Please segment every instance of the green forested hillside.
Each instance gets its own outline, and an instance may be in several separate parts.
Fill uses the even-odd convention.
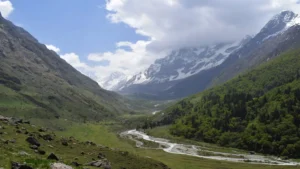
[[[287,53],[259,67],[220,86],[208,90],[202,93],[195,95],[180,102],[174,106],[166,110],[162,116],[157,120],[150,123],[148,121],[144,127],[152,127],[156,125],[173,124],[170,131],[173,135],[182,136],[192,139],[201,140],[212,143],[217,143],[223,146],[230,146],[259,152],[292,157],[300,157],[300,50],[296,50]]]

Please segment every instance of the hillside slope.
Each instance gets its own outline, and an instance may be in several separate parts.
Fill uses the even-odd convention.
[[[13,168],[12,165],[20,165],[14,168],[25,168],[29,169],[34,168],[49,169],[51,164],[57,162],[66,164],[76,168],[102,168],[109,169],[114,168],[147,169],[151,169],[155,168],[160,169],[168,169],[168,167],[162,163],[148,158],[138,156],[132,153],[125,151],[115,150],[95,143],[90,141],[84,140],[79,141],[73,137],[65,138],[60,137],[51,131],[31,125],[24,121],[0,116],[0,136],[1,134],[0,145],[1,152],[0,155],[0,167],[9,168]],[[54,153],[54,156],[49,156]]]
[[[275,59],[266,63],[243,75],[237,77],[223,85],[215,87],[181,101],[176,105],[171,107],[161,114],[156,116],[157,120],[150,123],[148,121],[144,128],[158,125],[173,124],[170,131],[173,135],[182,136],[191,139],[201,140],[212,143],[217,143],[223,146],[230,146],[259,152],[292,157],[300,157],[300,93],[300,49],[286,53]]]
[[[0,111],[2,115],[15,116],[21,116],[27,118],[40,118],[45,119],[58,118],[62,117],[67,119],[78,120],[100,120],[104,118],[108,118],[125,111],[128,111],[121,97],[115,93],[104,90],[95,82],[79,72],[63,60],[54,52],[47,49],[45,45],[41,44],[25,30],[0,17],[0,92]]]

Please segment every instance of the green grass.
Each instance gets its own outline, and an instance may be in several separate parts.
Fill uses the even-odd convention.
[[[115,126],[105,126],[97,124],[77,124],[71,126],[65,131],[58,134],[64,136],[74,135],[81,140],[90,140],[103,145],[109,145],[112,147],[119,149],[123,151],[127,151],[138,156],[149,158],[160,161],[167,165],[172,169],[285,169],[296,168],[298,167],[282,166],[274,166],[258,165],[242,163],[236,163],[221,161],[211,160],[182,155],[178,155],[172,154],[167,153],[162,150],[140,149],[135,147],[133,142],[121,138],[116,134],[112,132],[111,127]],[[159,131],[160,133],[164,133],[166,131]]]
[[[157,161],[147,158],[138,156],[135,154],[117,150],[108,147],[86,144],[87,138],[81,137],[84,140],[80,141],[75,138],[63,137],[68,140],[68,146],[63,146],[61,142],[61,136],[55,136],[53,141],[46,141],[42,139],[39,135],[50,134],[55,134],[50,131],[48,132],[38,132],[39,127],[35,127],[30,125],[24,124],[16,126],[11,125],[0,121],[0,126],[4,127],[0,131],[8,134],[2,134],[0,142],[0,167],[7,168],[11,168],[10,163],[12,162],[10,161],[22,163],[26,162],[29,165],[35,168],[45,169],[50,167],[49,166],[53,161],[47,160],[47,156],[52,152],[58,156],[61,162],[70,165],[74,160],[81,164],[84,164],[96,160],[99,153],[104,154],[107,159],[111,162],[112,168],[118,169],[122,168],[135,169],[141,169],[139,168],[149,169],[156,168],[163,169],[166,167]],[[25,141],[28,135],[21,133],[16,133],[17,127],[21,130],[24,128],[37,139],[41,144],[40,149],[46,151],[45,155],[36,154],[33,150],[29,148],[29,144]],[[16,143],[10,143],[6,144],[1,140],[11,140],[15,139]],[[105,137],[115,137],[109,132],[102,132],[106,133]],[[19,152],[25,152],[29,155],[22,156]],[[115,140],[116,139],[110,139],[101,140],[107,142]],[[94,131],[93,127],[92,129],[88,131]],[[91,137],[91,135],[87,135],[87,137]],[[89,167],[87,168],[93,169],[93,167]],[[84,153],[82,156],[82,152]]]

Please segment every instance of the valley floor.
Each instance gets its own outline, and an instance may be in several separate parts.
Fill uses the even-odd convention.
[[[208,159],[196,157],[177,154],[172,154],[165,152],[161,149],[157,149],[159,145],[147,142],[144,144],[151,147],[149,148],[136,148],[136,142],[129,139],[122,138],[118,135],[116,131],[120,130],[122,126],[116,123],[110,122],[109,123],[93,124],[75,124],[70,125],[68,129],[59,133],[60,135],[65,136],[74,136],[79,139],[88,140],[96,142],[96,143],[115,148],[123,151],[127,151],[136,155],[160,161],[167,165],[173,169],[222,169],[255,169],[266,168],[273,169],[298,168],[298,166],[284,166],[268,165],[245,163],[239,163],[233,162]],[[147,131],[156,135],[165,134],[165,129],[156,129],[153,131]],[[240,151],[231,149],[215,147],[219,152]],[[166,137],[169,137],[166,133]]]

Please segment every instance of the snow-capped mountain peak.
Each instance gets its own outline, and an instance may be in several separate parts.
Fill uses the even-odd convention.
[[[282,11],[282,12],[274,16],[265,26],[261,31],[259,35],[264,36],[262,40],[266,40],[270,38],[271,37],[276,36],[284,32],[291,27],[300,24],[300,16],[291,11]]]
[[[102,87],[108,90],[114,90],[118,88],[120,88],[120,86],[121,86],[128,81],[131,77],[129,77],[123,73],[121,72],[113,72],[113,73],[109,75],[109,76],[105,78],[100,80],[99,83]]]
[[[196,47],[188,48],[184,48],[172,51],[169,55],[161,59],[156,60],[149,68],[144,71],[137,74],[130,79],[123,87],[127,87],[132,85],[145,84],[157,84],[181,80],[188,77],[196,74],[202,71],[207,70],[214,67],[219,65],[224,62],[229,55],[240,47],[242,43],[240,42],[236,42],[234,43],[221,43],[209,46]]]

